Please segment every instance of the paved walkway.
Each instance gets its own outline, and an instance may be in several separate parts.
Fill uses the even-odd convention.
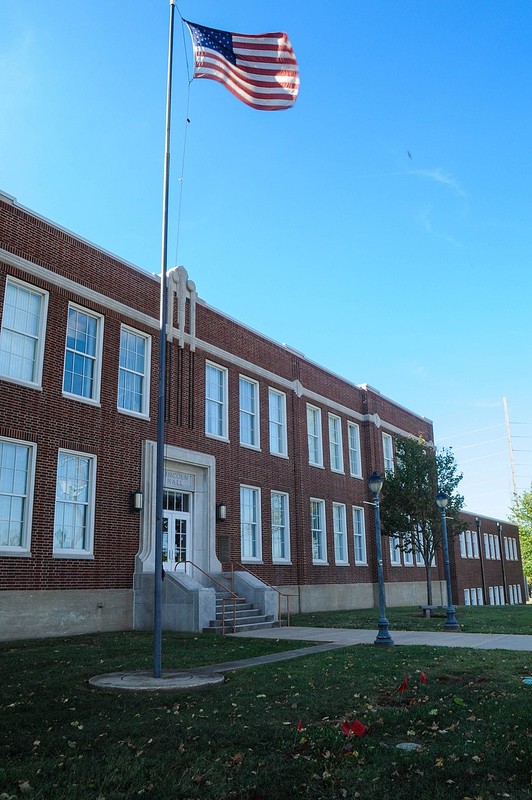
[[[91,678],[88,683],[92,688],[105,691],[132,692],[166,692],[187,691],[223,684],[223,673],[253,666],[269,664],[359,644],[373,644],[377,631],[367,630],[300,627],[286,627],[243,632],[231,635],[238,638],[256,638],[286,641],[287,647],[291,641],[316,642],[311,646],[252,658],[209,665],[186,671],[164,671],[160,678],[156,678],[148,671],[109,673]],[[457,632],[425,632],[391,631],[395,646],[416,645],[451,647],[464,647],[480,649],[497,649],[532,652],[532,635],[488,634],[472,634]]]
[[[401,631],[389,630],[395,645],[419,645],[453,647],[463,647],[479,649],[500,649],[532,652],[532,635],[490,634],[478,634],[458,632],[439,632]],[[347,646],[373,643],[377,634],[377,630],[306,627],[285,627],[273,629],[262,629],[233,634],[237,637],[250,637],[291,641],[300,640],[333,644],[337,646]]]

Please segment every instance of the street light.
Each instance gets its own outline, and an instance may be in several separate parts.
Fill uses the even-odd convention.
[[[389,632],[388,627],[389,623],[385,615],[385,599],[383,575],[382,547],[380,525],[380,519],[379,494],[383,485],[383,479],[381,475],[374,471],[367,482],[371,493],[373,494],[374,502],[376,544],[379,592],[379,619],[378,624],[379,632],[374,642],[375,645],[380,645],[389,646],[395,644]]]
[[[447,590],[447,599],[446,620],[442,628],[447,631],[460,631],[460,626],[455,616],[455,609],[452,604],[451,583],[450,576],[449,557],[445,511],[448,504],[449,498],[445,492],[439,491],[436,497],[436,501],[441,513],[442,535],[445,575]]]

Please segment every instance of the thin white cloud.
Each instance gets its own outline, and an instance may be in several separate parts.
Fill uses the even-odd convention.
[[[429,234],[435,237],[443,240],[454,246],[460,246],[459,241],[451,235],[439,231],[434,228],[430,214],[430,209],[426,208],[420,212],[419,217],[420,223]]]
[[[449,188],[457,195],[465,198],[466,194],[452,175],[445,173],[439,168],[423,170],[410,170],[411,174],[422,177],[443,185]]]

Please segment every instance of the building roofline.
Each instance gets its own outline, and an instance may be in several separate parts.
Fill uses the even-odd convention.
[[[57,230],[90,247],[97,251],[154,280],[160,283],[160,278],[159,274],[152,273],[114,253],[98,245],[93,242],[48,218],[19,203],[16,198],[0,189],[0,200],[17,208],[26,214],[36,219],[49,225]]]

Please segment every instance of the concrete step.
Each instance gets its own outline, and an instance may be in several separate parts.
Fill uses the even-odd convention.
[[[240,624],[237,620],[236,627],[226,622],[225,633],[233,633],[249,631],[264,628],[272,628],[279,627],[278,622],[271,619],[264,619],[262,622],[257,619],[255,620]],[[222,633],[222,629],[221,622],[217,623],[211,622],[211,625],[207,628],[202,629],[204,633]]]

